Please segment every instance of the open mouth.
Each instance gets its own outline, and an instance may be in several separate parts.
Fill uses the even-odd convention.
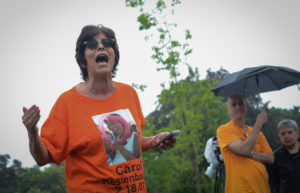
[[[101,55],[98,55],[96,59],[96,63],[101,63],[106,62],[107,64],[108,60],[108,56],[104,54],[99,54]]]

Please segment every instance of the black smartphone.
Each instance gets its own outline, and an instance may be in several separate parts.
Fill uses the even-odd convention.
[[[175,130],[171,132],[166,136],[166,137],[161,140],[156,144],[151,148],[153,149],[157,149],[155,148],[159,147],[159,145],[165,141],[170,139],[171,137],[176,135],[180,133],[180,130]]]

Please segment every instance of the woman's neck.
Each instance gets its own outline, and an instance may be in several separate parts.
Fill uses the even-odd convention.
[[[85,94],[93,98],[102,99],[104,99],[110,97],[113,93],[115,89],[115,86],[111,79],[107,78],[100,78],[96,79],[94,78],[89,80],[83,84],[83,89]]]

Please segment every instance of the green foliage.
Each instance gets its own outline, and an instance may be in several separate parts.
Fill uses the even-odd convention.
[[[208,179],[204,174],[207,164],[203,154],[207,140],[211,137],[216,135],[216,129],[222,124],[226,123],[230,119],[225,110],[226,106],[226,101],[220,97],[215,97],[211,90],[211,88],[229,73],[223,68],[216,72],[208,70],[206,79],[199,80],[198,68],[193,69],[191,65],[187,62],[187,58],[193,51],[189,46],[188,41],[192,39],[191,31],[185,29],[185,36],[182,41],[174,37],[174,31],[178,24],[169,22],[168,18],[175,13],[175,6],[182,2],[178,0],[161,0],[151,1],[154,6],[149,12],[145,10],[150,6],[144,1],[130,1],[126,0],[126,5],[130,7],[139,8],[140,14],[137,19],[140,25],[139,30],[148,31],[151,35],[146,35],[144,39],[156,38],[158,43],[151,47],[153,52],[151,57],[159,67],[155,67],[159,71],[163,70],[168,72],[170,77],[168,86],[162,83],[162,91],[158,98],[158,105],[155,111],[150,114],[147,118],[148,121],[144,128],[143,135],[148,136],[164,131],[169,131],[180,128],[181,132],[177,139],[176,146],[168,151],[156,153],[150,151],[143,154],[145,170],[145,174],[148,192],[183,192],[187,193],[192,192],[213,192],[213,180]],[[262,103],[260,96],[246,98],[249,105],[249,113],[246,121],[253,124],[258,113],[261,108],[267,105]],[[266,131],[274,131],[274,123],[279,121],[275,111],[268,116],[272,117],[272,129],[262,129],[269,141],[274,137],[274,132],[270,133]],[[299,109],[297,106],[294,114],[288,114],[288,116],[298,118],[299,123]],[[186,67],[188,74],[185,78],[181,78],[182,67]],[[283,112],[279,110],[281,117]]]
[[[144,1],[142,0],[125,0],[126,6],[135,7],[142,6],[144,3]]]
[[[216,97],[210,91],[211,87],[209,79],[199,80],[199,76],[197,72],[192,71],[189,77],[180,81],[176,84],[172,84],[169,89],[164,89],[159,96],[158,103],[160,104],[157,109],[146,118],[148,122],[143,131],[151,131],[151,135],[164,131],[169,131],[180,128],[181,132],[177,138],[176,146],[170,150],[158,153],[152,152],[147,152],[143,154],[145,168],[146,184],[152,188],[147,189],[150,192],[197,192],[196,182],[199,181],[202,192],[211,192],[213,189],[213,182],[204,175],[205,170],[208,165],[203,155],[206,143],[209,138],[216,135],[216,130],[219,125],[230,120],[225,111],[225,104],[220,97]],[[198,180],[196,177],[198,172]]]
[[[152,17],[151,16],[149,13],[142,13],[138,18],[138,22],[140,22],[141,26],[140,24],[139,30],[146,30],[152,27],[157,25],[157,21],[156,18]]]
[[[278,122],[284,119],[291,119],[296,121],[299,126],[300,124],[300,106],[295,106],[291,109],[282,109],[274,107],[271,108],[267,110],[268,116],[268,122],[263,126],[262,131],[264,134],[272,149],[275,150],[281,145],[281,143],[278,138],[278,131],[277,126]],[[247,117],[247,124],[252,125],[255,123],[256,117],[257,115],[260,111],[261,110],[254,105],[250,105],[248,110]]]
[[[166,5],[164,1],[160,0],[158,0],[156,4],[157,9],[162,12],[167,6]]]
[[[52,165],[41,172],[38,166],[35,166],[31,168],[22,168],[22,163],[19,161],[14,159],[11,165],[10,163],[10,157],[8,154],[2,155],[0,153],[0,192],[3,193],[66,193],[66,186],[64,174],[64,170],[63,166]]]
[[[158,156],[152,153],[146,153],[144,157],[146,168],[146,176],[151,176],[147,180],[150,185],[149,192],[199,192],[206,190],[205,185],[200,184],[200,179],[203,179],[203,175],[204,165],[200,163],[204,161],[203,152],[207,139],[215,135],[215,131],[221,120],[228,118],[224,112],[222,99],[216,97],[210,92],[211,86],[208,79],[199,81],[198,68],[194,69],[187,63],[187,58],[192,52],[187,41],[192,38],[190,30],[185,30],[184,42],[174,39],[173,31],[178,25],[170,22],[166,19],[168,15],[167,11],[171,9],[171,14],[174,14],[174,6],[181,3],[180,1],[157,0],[154,8],[151,11],[145,12],[145,1],[140,4],[140,14],[137,19],[140,24],[139,30],[148,30],[155,26],[158,39],[158,44],[152,47],[153,53],[151,57],[159,66],[157,70],[164,70],[169,72],[170,80],[168,89],[162,84],[163,89],[158,100],[158,110],[151,114],[146,125],[148,132],[152,134],[163,131],[170,131],[174,129],[180,129],[181,133],[175,148]],[[181,75],[179,69],[181,65],[185,65],[188,75],[184,80],[178,80]],[[159,173],[162,168],[165,172],[164,174]],[[182,186],[190,182],[191,186]],[[184,179],[182,174],[187,175]],[[182,184],[177,183],[182,180]],[[212,190],[212,186],[208,189]]]
[[[149,151],[143,154],[145,170],[146,183],[148,187],[148,192],[197,192],[196,183],[198,179],[202,192],[213,192],[214,186],[214,180],[209,179],[204,173],[208,165],[203,155],[206,143],[209,138],[215,135],[216,129],[222,124],[228,122],[231,118],[225,113],[226,101],[221,97],[215,97],[210,90],[215,83],[219,81],[217,77],[223,78],[223,73],[228,71],[222,69],[218,72],[210,72],[210,76],[214,81],[207,78],[203,80],[199,80],[198,72],[190,69],[189,76],[185,79],[171,85],[169,89],[164,89],[159,96],[157,109],[147,116],[147,125],[145,126],[143,134],[147,136],[155,134],[164,131],[170,131],[174,129],[180,129],[181,133],[177,138],[176,146],[170,150],[158,153]],[[268,110],[268,122],[262,130],[273,150],[277,148],[279,144],[276,126],[279,121],[287,118],[296,120],[299,125],[300,121],[300,107],[295,107],[289,110],[277,108],[274,107]],[[259,95],[246,98],[249,109],[246,122],[250,125],[254,124],[257,115],[264,105]],[[196,172],[193,163],[196,163],[200,175],[196,179]]]
[[[27,168],[22,172],[17,175],[18,181],[18,189],[17,193],[37,193],[41,192],[46,193],[65,193],[66,191],[66,186],[63,166],[57,166],[53,164],[49,167],[44,169],[44,171],[41,171],[38,166],[35,166],[31,168]]]
[[[207,77],[210,81],[211,85],[215,85],[227,75],[230,73],[226,70],[222,68],[215,72],[211,71],[210,67],[206,72],[207,72],[206,79]]]
[[[13,164],[10,166],[9,167],[10,155],[6,154],[2,155],[0,153],[0,192],[3,193],[11,193],[16,192],[17,183],[17,179],[16,176],[18,173],[22,172],[22,169],[21,162],[17,160],[13,160]]]
[[[144,91],[147,87],[147,85],[143,84],[138,84],[132,83],[131,86],[136,89],[138,89],[142,91]]]
[[[187,40],[192,38],[191,32],[188,30],[185,31],[186,34],[185,39]]]
[[[150,2],[146,5],[146,1],[138,3],[135,1],[130,3],[126,1],[126,6],[137,8],[138,6],[141,14],[137,17],[140,25],[138,30],[149,30],[156,27],[156,33],[149,36],[153,37],[157,37],[158,41],[158,44],[152,47],[153,53],[151,57],[160,66],[156,68],[159,71],[163,70],[168,71],[170,76],[171,82],[177,82],[178,77],[181,75],[178,69],[180,65],[189,65],[186,61],[187,56],[192,53],[192,50],[187,42],[189,40],[192,38],[191,32],[189,30],[185,30],[185,37],[183,37],[185,42],[181,43],[181,42],[173,38],[173,32],[177,26],[177,24],[169,22],[167,19],[169,16],[174,14],[174,7],[182,2],[178,0],[164,0],[157,0],[151,10],[146,12],[146,6],[148,9]],[[145,38],[148,39],[148,34]]]

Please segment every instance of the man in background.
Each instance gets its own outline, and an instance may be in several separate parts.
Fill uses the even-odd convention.
[[[225,193],[240,193],[244,192],[259,193],[269,193],[270,191],[268,180],[268,174],[264,164],[274,162],[274,157],[271,149],[261,130],[262,126],[267,122],[267,113],[264,111],[258,114],[255,124],[251,127],[245,124],[245,119],[247,111],[247,106],[244,100],[241,96],[236,95],[228,98],[226,111],[231,117],[231,121],[219,127],[217,131],[218,142],[225,165],[226,176]]]

